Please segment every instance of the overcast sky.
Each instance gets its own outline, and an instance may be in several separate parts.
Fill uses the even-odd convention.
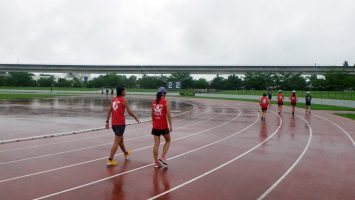
[[[353,66],[355,62],[355,0],[349,0],[0,0],[0,63],[82,64],[199,64],[212,65],[216,64],[239,65],[315,65],[342,65],[346,59]]]

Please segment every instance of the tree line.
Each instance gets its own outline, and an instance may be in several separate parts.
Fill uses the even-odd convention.
[[[0,86],[17,86],[64,87],[82,87],[93,88],[112,87],[121,84],[128,88],[134,88],[153,89],[162,86],[166,86],[168,82],[176,81],[180,81],[183,89],[210,89],[227,90],[246,89],[263,90],[267,89],[298,90],[353,90],[355,86],[355,75],[350,74],[345,71],[333,70],[325,73],[324,78],[320,78],[315,75],[307,76],[302,76],[301,73],[247,73],[242,76],[230,75],[227,78],[217,75],[211,82],[204,78],[195,79],[188,73],[174,73],[170,75],[163,75],[149,76],[144,74],[141,78],[133,75],[129,77],[113,73],[102,75],[89,81],[84,81],[77,78],[70,80],[63,78],[56,79],[52,76],[46,77],[42,77],[37,80],[33,80],[33,74],[25,72],[11,72],[6,76],[0,76]]]

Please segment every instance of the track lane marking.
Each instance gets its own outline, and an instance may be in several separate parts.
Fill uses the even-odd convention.
[[[39,139],[51,138],[55,137],[71,135],[85,133],[99,131],[105,130],[107,128],[99,127],[95,128],[80,130],[57,133],[45,135],[34,136],[22,138],[18,138],[0,141],[0,145],[3,144],[13,143],[17,142],[34,140]],[[84,140],[88,138],[83,138],[85,139],[78,139],[70,141],[58,142],[48,144],[36,145],[28,147],[18,148],[8,150],[4,150],[0,151],[0,153],[5,152],[20,150],[34,148],[43,146],[54,145],[52,144],[68,143],[74,141]],[[195,104],[190,103],[188,104],[192,105],[192,109],[185,111],[184,112],[172,115],[174,117],[186,114],[198,108],[199,107]],[[93,138],[106,136],[111,134],[106,134],[104,135],[91,137]],[[140,122],[140,123],[144,123],[149,122],[152,120],[144,120]],[[135,122],[131,123],[126,124],[128,125],[133,125],[140,124],[138,123]]]
[[[326,118],[316,114],[313,115],[316,115],[318,117],[331,123],[340,129],[349,139],[353,146],[354,148],[355,146],[355,142],[354,140],[348,132],[340,126],[332,121]]]
[[[11,181],[15,180],[32,176],[46,173],[55,171],[72,167],[76,166],[93,162],[105,159],[108,157],[106,156],[104,157],[103,157],[95,159],[88,161],[78,163],[61,167],[43,171],[38,172],[30,174],[24,175],[6,179],[0,180],[0,183]],[[176,141],[190,137],[194,135],[200,134],[214,129],[220,127],[221,125],[218,126],[214,127],[198,132],[172,140],[172,141]],[[238,118],[241,114],[242,113],[240,109],[236,108],[237,109],[240,111],[238,115],[236,117],[229,121],[223,124],[222,125],[228,124],[229,123]],[[144,147],[137,149],[131,151],[133,152],[139,151],[153,147],[153,145],[151,145],[149,146]],[[120,155],[122,155],[122,153],[118,153],[120,154],[115,154],[115,156]],[[220,115],[224,113],[224,111],[220,113]],[[160,143],[163,144],[163,142]],[[215,118],[217,117],[212,117]]]
[[[272,190],[276,188],[281,181],[283,181],[286,176],[293,170],[303,157],[307,151],[310,145],[312,138],[312,130],[311,126],[306,119],[297,114],[297,118],[298,117],[301,119],[308,125],[309,129],[309,137],[306,145],[303,151],[300,155],[287,171],[272,185],[262,194],[261,195],[258,199],[259,200],[261,200],[265,198]]]
[[[112,140],[111,142],[97,145],[76,149],[65,151],[50,154],[46,154],[44,155],[31,157],[20,159],[9,161],[4,162],[0,162],[0,165],[2,165],[14,163],[19,162],[36,159],[40,158],[54,156],[69,153],[89,149],[112,144]],[[195,125],[218,117],[224,113],[224,111],[222,111],[219,115],[195,123],[176,128],[177,129],[179,129]],[[124,140],[127,141],[133,140],[145,137],[149,137],[150,135],[147,134],[147,135],[140,136]],[[112,135],[112,134],[113,133],[109,134]]]
[[[153,165],[154,164],[149,164],[130,170],[111,176],[101,179],[85,184],[71,188],[58,192],[54,193],[44,196],[36,198],[33,200],[38,200],[52,197],[61,194],[75,190],[92,185],[98,183],[114,178],[119,176],[143,169]],[[169,160],[177,158],[185,155],[202,149],[217,143],[218,142],[216,141],[200,147],[184,153],[174,156],[168,159]],[[245,128],[237,132],[232,134],[232,135],[236,135],[246,130],[255,124],[259,119],[259,113],[255,110],[254,110],[257,114],[257,119],[251,124]],[[220,141],[219,142],[229,138],[231,135],[217,141]],[[239,115],[241,114],[240,112]],[[150,146],[151,147],[154,145]]]
[[[166,194],[176,190],[184,186],[202,178],[224,167],[228,165],[246,155],[257,148],[270,139],[276,134],[281,127],[283,122],[280,116],[273,112],[280,120],[280,123],[277,129],[266,139],[252,148],[240,155],[224,163],[223,164],[198,176],[185,182],[157,195],[150,198],[148,198],[148,200],[152,200],[160,197]],[[230,136],[226,137],[229,138]]]

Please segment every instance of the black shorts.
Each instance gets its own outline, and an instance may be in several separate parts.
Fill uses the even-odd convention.
[[[262,108],[261,107],[262,111],[267,111],[267,108]]]
[[[116,136],[123,136],[125,129],[126,125],[112,125],[112,129]]]
[[[305,105],[310,106],[311,104],[311,102],[310,101],[306,101]]]
[[[283,105],[283,102],[279,103],[277,104],[279,105]]]
[[[170,134],[169,129],[154,129],[153,127],[151,134],[155,136],[159,136],[169,134],[169,132]]]
[[[295,106],[297,104],[295,103],[291,103],[291,105]]]

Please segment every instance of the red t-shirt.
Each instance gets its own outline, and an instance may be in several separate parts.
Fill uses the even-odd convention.
[[[284,97],[280,92],[277,97],[278,101],[278,103],[283,103],[283,99]]]
[[[267,108],[268,104],[268,98],[266,96],[264,97],[265,96],[261,97],[260,104],[262,108]]]
[[[114,97],[116,98],[112,98],[111,106],[112,110],[112,125],[125,125],[125,115],[124,117],[125,108],[123,104],[125,101],[126,100],[122,97]]]
[[[168,124],[166,115],[167,113],[167,102],[166,100],[162,98],[159,103],[158,105],[156,102],[156,100],[153,100],[152,104],[153,120],[152,119],[153,127],[154,129],[165,130],[163,129],[168,129]]]
[[[297,99],[297,97],[295,96],[291,96],[290,99],[291,99],[291,103],[296,103]]]

